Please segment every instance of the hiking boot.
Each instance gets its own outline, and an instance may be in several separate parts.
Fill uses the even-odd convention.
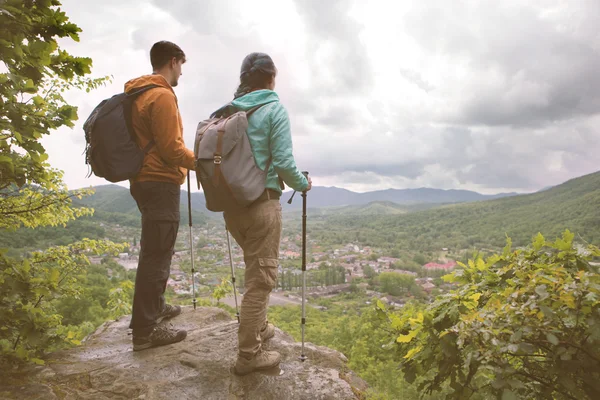
[[[252,372],[262,370],[267,370],[275,367],[279,365],[281,361],[281,356],[278,352],[272,351],[266,351],[261,349],[252,359],[248,359],[240,355],[239,355],[236,363],[234,367],[234,371],[236,375],[246,375]]]
[[[181,312],[181,307],[179,306],[175,306],[167,304],[166,303],[165,307],[162,312],[159,313],[156,319],[156,323],[158,324],[163,320],[172,318],[180,314]]]
[[[275,328],[273,324],[269,323],[267,323],[266,327],[262,330],[260,332],[261,341],[264,342],[272,338],[275,334]]]
[[[186,330],[178,330],[170,326],[164,325],[157,325],[148,336],[133,336],[133,351],[138,351],[146,349],[180,342],[186,338],[187,334]]]

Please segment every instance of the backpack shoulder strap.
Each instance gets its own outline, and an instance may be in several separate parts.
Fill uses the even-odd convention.
[[[234,106],[230,102],[217,110],[211,114],[210,118],[222,118],[227,117],[233,114],[237,111]],[[247,118],[253,113],[260,108],[266,105],[271,104],[269,103],[256,106],[246,111],[246,116]]]
[[[151,84],[136,89],[130,92],[126,92],[126,97],[129,101],[129,107],[132,107],[135,100],[138,96],[147,91],[155,88],[162,87],[159,85]],[[135,140],[133,133],[133,129],[130,118],[131,114],[131,109],[126,110],[127,122],[131,137]],[[143,149],[144,154],[147,154],[152,148],[155,144],[155,141],[152,139]]]
[[[133,100],[143,93],[151,89],[161,87],[160,85],[152,84],[137,88],[129,92],[126,92],[127,97],[132,99]]]
[[[247,119],[251,115],[256,111],[265,105],[267,104],[264,104],[252,108],[246,111],[246,115]],[[270,103],[266,103],[268,104]]]

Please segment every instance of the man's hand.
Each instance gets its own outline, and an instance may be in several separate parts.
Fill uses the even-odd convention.
[[[310,191],[312,187],[312,179],[309,177],[307,177],[308,181],[308,186],[306,190],[306,191]]]

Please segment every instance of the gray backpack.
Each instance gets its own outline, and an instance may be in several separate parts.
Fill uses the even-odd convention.
[[[197,128],[194,149],[196,161],[196,175],[199,187],[202,186],[205,196],[207,209],[216,212],[238,210],[249,206],[263,193],[266,187],[266,179],[271,160],[268,161],[264,172],[256,164],[250,143],[247,136],[248,118],[259,106],[246,112],[240,111],[229,115],[215,116],[200,122]],[[228,109],[227,105],[220,110]]]

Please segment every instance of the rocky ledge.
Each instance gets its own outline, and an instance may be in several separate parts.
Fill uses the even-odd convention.
[[[187,306],[171,323],[188,330],[188,338],[180,343],[133,353],[128,331],[129,316],[104,324],[79,347],[53,354],[44,366],[10,378],[3,378],[0,384],[0,399],[95,399],[144,399],[148,400],[161,399],[243,400],[358,399],[367,386],[346,367],[346,357],[339,352],[307,343],[305,352],[308,359],[302,363],[298,358],[302,347],[291,336],[277,329],[275,337],[265,346],[282,354],[280,369],[238,377],[231,370],[236,358],[237,336],[237,323],[224,309],[205,307],[194,310]]]

